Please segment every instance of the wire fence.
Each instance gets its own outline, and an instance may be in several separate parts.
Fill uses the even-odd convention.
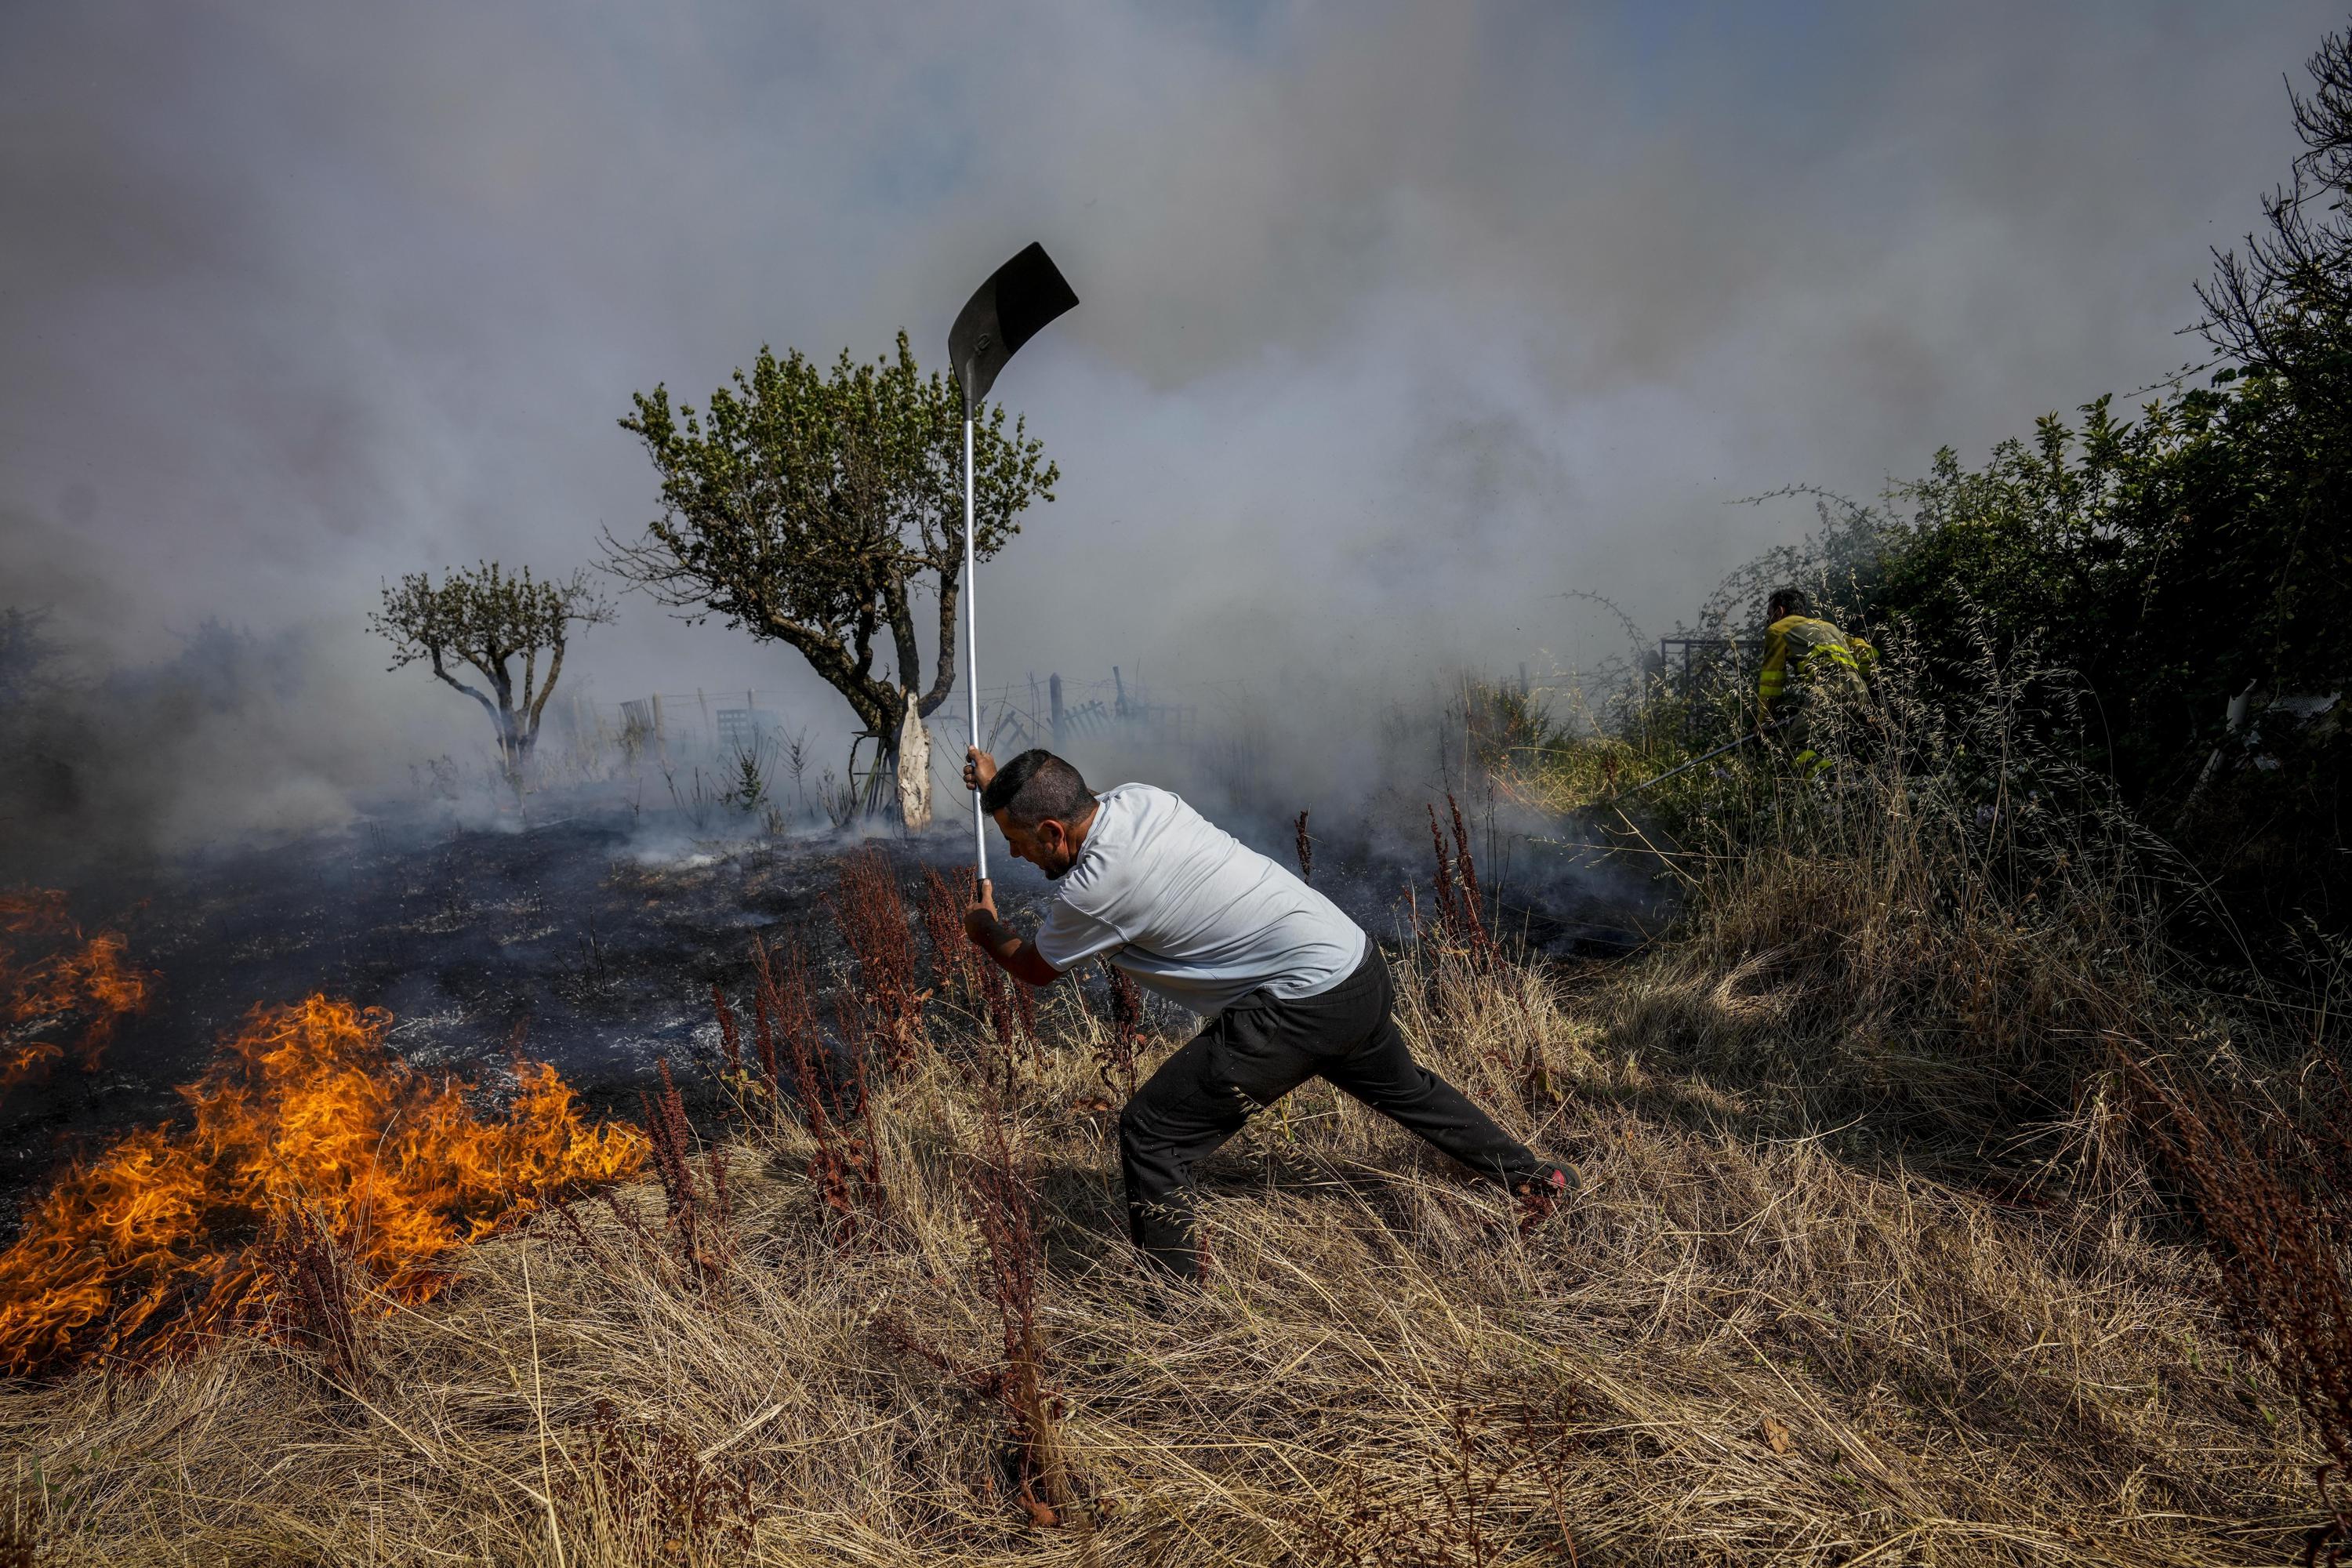
[[[1721,726],[1726,715],[1745,713],[1752,702],[1756,669],[1766,644],[1762,637],[1662,636],[1657,653],[1657,674],[1680,705],[1683,739],[1686,744],[1696,744]]]
[[[1091,742],[1185,751],[1202,742],[1198,703],[1163,700],[1116,665],[1108,679],[1073,680],[1057,672],[982,689],[979,743],[1001,756],[1034,746],[1062,752]],[[625,752],[723,759],[788,744],[813,726],[805,694],[751,689],[655,692],[605,705],[574,694],[566,717],[576,737],[618,744]],[[934,784],[957,786],[965,749],[971,743],[965,703],[953,694],[924,721],[931,733]],[[887,753],[878,738],[863,732],[855,741],[849,772],[854,781],[866,777]],[[1188,691],[1228,691],[1221,685]]]

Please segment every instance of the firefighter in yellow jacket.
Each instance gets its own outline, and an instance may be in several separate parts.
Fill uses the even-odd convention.
[[[1875,654],[1867,642],[1846,635],[1833,623],[1811,616],[1810,602],[1801,589],[1787,587],[1777,590],[1769,597],[1765,652],[1758,683],[1759,725],[1803,777],[1818,775],[1832,764],[1818,748],[1825,743],[1822,709],[1830,702],[1860,697]]]

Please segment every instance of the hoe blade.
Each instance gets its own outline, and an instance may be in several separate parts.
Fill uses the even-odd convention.
[[[950,361],[968,412],[976,410],[1007,360],[1039,330],[1077,303],[1077,298],[1040,244],[1031,244],[997,269],[963,306],[951,329],[949,341]]]

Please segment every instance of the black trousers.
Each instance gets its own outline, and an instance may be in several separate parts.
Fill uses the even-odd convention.
[[[1244,996],[1171,1056],[1137,1092],[1119,1116],[1122,1169],[1133,1240],[1155,1261],[1183,1277],[1199,1273],[1193,1237],[1193,1170],[1242,1128],[1247,1116],[1272,1104],[1310,1077],[1319,1076],[1411,1130],[1472,1171],[1508,1185],[1541,1176],[1550,1168],[1451,1086],[1415,1062],[1391,1016],[1394,990],[1378,946],[1369,946],[1361,965],[1341,984],[1316,996],[1285,1002],[1260,989]]]

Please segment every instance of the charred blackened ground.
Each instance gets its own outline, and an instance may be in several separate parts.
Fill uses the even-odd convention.
[[[203,1075],[219,1041],[250,1010],[321,993],[393,1013],[389,1043],[415,1068],[478,1083],[493,1098],[512,1088],[515,1056],[551,1062],[598,1112],[633,1115],[661,1059],[708,1091],[719,1047],[709,994],[714,984],[740,994],[754,940],[800,942],[820,983],[830,985],[848,956],[826,909],[844,854],[877,842],[897,872],[910,910],[921,908],[926,866],[953,873],[970,866],[969,838],[945,828],[922,837],[710,836],[656,823],[606,797],[562,804],[536,797],[524,822],[472,826],[414,806],[385,810],[340,832],[192,858],[137,879],[123,872],[75,889],[76,908],[126,932],[132,962],[158,976],[152,1006],[122,1026],[92,1071],[66,1067],[0,1100],[0,1204],[9,1215],[65,1159],[130,1126],[171,1121],[184,1109],[174,1089]],[[1474,811],[1473,835],[1501,935],[1557,956],[1624,952],[1661,918],[1656,888],[1637,875],[1611,871]],[[1416,845],[1412,815],[1395,803],[1314,831],[1313,881],[1386,943],[1410,941],[1430,879],[1425,820]],[[1033,921],[1049,886],[1032,867],[992,855],[1000,908],[1018,925]],[[1295,858],[1295,825],[1236,816],[1235,831],[1288,865]]]

